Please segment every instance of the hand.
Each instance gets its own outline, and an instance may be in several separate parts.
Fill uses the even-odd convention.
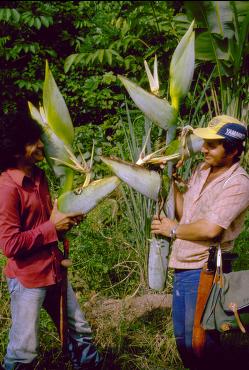
[[[182,160],[181,158],[174,166],[174,170],[175,172],[174,171],[175,175],[177,170],[178,169],[183,166],[184,162],[183,158]],[[166,159],[162,159],[158,161],[158,164],[160,164],[160,168],[164,169],[166,164],[167,164],[168,161]]]
[[[185,160],[181,159],[176,163],[175,168],[178,169],[183,166],[184,162],[184,161]]]
[[[167,163],[167,160],[163,159],[161,159],[161,161],[160,159],[158,163],[160,164],[160,168],[163,169],[164,169]]]
[[[159,220],[158,216],[154,216],[153,219],[151,226],[151,232],[154,234],[159,234],[168,237],[170,237],[170,233],[173,227],[177,226],[177,223],[174,221],[166,217],[160,217],[160,219]]]
[[[85,219],[86,215],[84,214],[80,215],[78,215],[74,217],[73,216],[74,225],[77,225]]]
[[[56,231],[60,234],[62,234],[66,232],[71,229],[71,227],[75,225],[80,221],[81,221],[84,216],[85,215],[78,215],[78,213],[63,213],[58,210],[58,207],[57,200],[55,200],[52,212],[50,217],[50,221],[55,225]]]

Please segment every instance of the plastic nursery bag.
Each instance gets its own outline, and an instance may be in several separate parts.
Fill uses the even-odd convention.
[[[150,241],[149,259],[148,264],[148,277],[149,287],[156,290],[160,291],[164,289],[166,280],[168,263],[167,257],[169,253],[169,242],[165,239],[160,239],[152,238]]]

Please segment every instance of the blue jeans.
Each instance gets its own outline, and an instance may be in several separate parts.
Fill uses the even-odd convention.
[[[202,358],[197,358],[193,352],[192,343],[193,328],[195,312],[201,269],[195,269],[191,270],[175,270],[173,288],[173,299],[172,310],[174,333],[178,350],[185,368],[189,368],[195,370],[200,370],[211,369],[213,370],[222,368],[219,363],[219,359],[223,359],[224,354],[220,342],[220,336],[218,331],[212,331],[206,332],[206,340],[204,352]]]
[[[194,270],[175,270],[173,288],[173,300],[172,309],[174,332],[175,337],[178,350],[184,365],[187,368],[192,367],[194,362],[195,362],[192,347],[192,338],[194,319],[198,288],[200,277],[201,269],[196,269]]]
[[[18,363],[23,363],[30,364],[37,356],[37,352],[39,344],[39,320],[41,307],[44,307],[51,317],[59,331],[60,317],[59,318],[60,297],[60,284],[38,288],[25,288],[16,278],[8,279],[8,286],[11,297],[11,308],[12,324],[9,335],[9,341],[6,355],[4,361],[5,370],[13,370]],[[95,347],[91,342],[91,329],[82,312],[76,298],[70,283],[68,283],[67,296],[67,311],[69,338],[69,353],[75,369],[80,369],[83,363],[87,363],[92,360],[97,364],[100,359]]]

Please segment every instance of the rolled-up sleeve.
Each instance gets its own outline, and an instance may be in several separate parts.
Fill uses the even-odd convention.
[[[21,203],[19,194],[17,188],[11,187],[2,187],[0,195],[0,246],[5,256],[10,257],[15,257],[29,253],[34,250],[45,246],[58,240],[58,239],[55,227],[52,222],[48,220],[36,226],[35,225],[30,229],[26,231],[22,231],[21,218]]]
[[[217,197],[205,219],[226,229],[230,226],[234,219],[236,219],[239,215],[247,210],[249,206],[249,182],[246,176],[240,175],[242,176],[237,176],[233,179],[229,180],[224,186],[218,197]]]

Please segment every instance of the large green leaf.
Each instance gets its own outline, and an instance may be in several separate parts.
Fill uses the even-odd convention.
[[[216,33],[224,37],[230,38],[233,37],[234,33],[232,26],[233,16],[233,12],[231,8],[230,1],[185,1],[184,4],[187,10],[191,15],[192,19],[194,18],[198,25],[203,28],[208,28],[210,33]]]
[[[58,207],[61,212],[68,213],[72,213],[85,214],[97,206],[97,204],[110,194],[120,184],[120,180],[116,176],[112,176],[97,180],[91,183],[86,187],[81,189],[78,193],[73,191],[67,192],[61,195],[58,200]]]
[[[209,61],[216,63],[219,77],[226,76],[232,76],[238,73],[245,58],[248,53],[248,50],[246,41],[248,36],[249,20],[249,1],[200,1],[196,2],[187,0],[184,4],[189,17],[194,18],[199,28],[198,32],[201,33],[197,36],[196,43],[196,58],[200,60]]]
[[[246,17],[248,15],[249,11],[249,1],[232,1],[232,6],[235,6],[237,15],[238,17],[238,21],[241,22],[243,21],[244,17]]]
[[[229,40],[229,48],[230,60],[234,60],[234,73],[238,73],[241,67],[243,60],[248,53],[248,43],[247,45],[248,40],[249,20],[249,2],[247,1],[239,2],[241,1],[235,1],[231,3],[234,7],[235,40]]]
[[[171,122],[175,120],[176,113],[173,107],[169,103],[166,99],[159,98],[143,89],[123,76],[118,76],[124,85],[132,99],[137,106],[151,121],[155,123],[162,128],[166,130],[168,126]]]
[[[73,141],[74,137],[74,130],[70,115],[68,110],[64,99],[58,88],[51,72],[48,65],[48,62],[46,62],[46,66],[45,79],[43,89],[43,104],[46,118],[49,125],[57,136],[66,144],[71,145]]]
[[[200,60],[209,61],[216,63],[218,76],[219,76],[221,85],[224,83],[221,80],[223,76],[232,76],[239,71],[244,59],[246,52],[246,39],[248,34],[249,16],[248,18],[249,8],[249,1],[201,1],[197,2],[191,1],[184,2],[189,18],[195,18],[197,25],[200,27],[198,31],[202,33],[197,37],[196,44],[196,58]]]
[[[227,60],[229,59],[228,48],[228,43],[227,39],[222,40],[217,38],[213,35],[212,35],[208,32],[204,32],[197,36],[196,41],[196,59],[201,60],[211,61],[215,61],[216,59],[217,58],[221,60]]]

